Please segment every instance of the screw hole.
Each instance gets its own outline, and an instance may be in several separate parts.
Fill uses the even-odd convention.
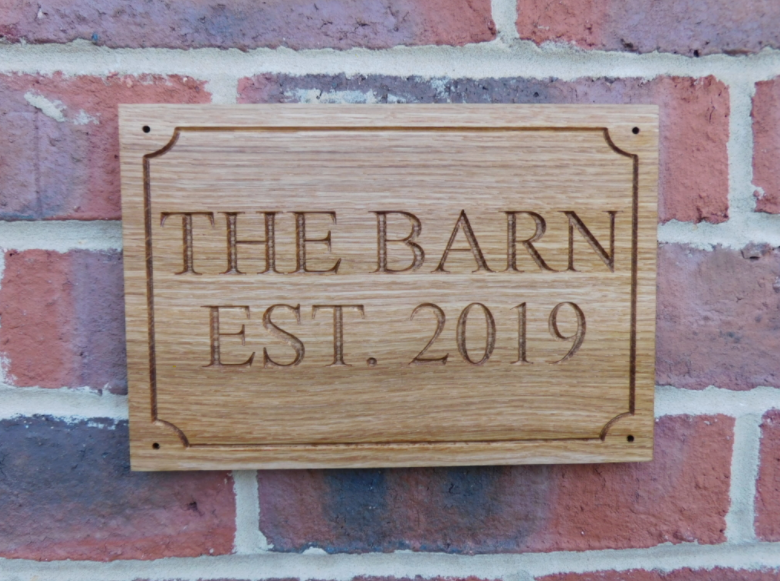
[[[143,132],[146,133],[150,133],[151,129],[150,126],[146,125],[142,127]]]
[[[160,444],[156,442],[152,444],[152,448],[156,450],[160,449]]]
[[[630,443],[634,442],[634,438],[635,439],[633,435],[628,435],[627,437],[627,441]]]
[[[632,133],[635,134],[635,135],[640,133],[640,128],[636,127],[635,126],[632,130]]]

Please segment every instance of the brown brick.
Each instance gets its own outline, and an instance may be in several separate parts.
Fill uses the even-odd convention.
[[[753,104],[752,114],[754,139],[753,182],[761,190],[756,193],[756,210],[775,214],[780,213],[780,77],[772,80],[757,83]]]
[[[490,0],[317,0],[273,0],[262,2],[247,0],[228,0],[221,2],[206,0],[166,3],[141,0],[91,2],[87,0],[57,0],[40,5],[26,0],[0,0],[0,35],[12,42],[68,42],[78,39],[86,39],[103,46],[138,48],[142,47],[195,48],[210,47],[247,49],[284,46],[296,49],[332,48],[343,49],[355,47],[386,48],[398,45],[460,45],[491,40],[495,37],[495,26],[492,20]]]
[[[780,305],[780,250],[761,245],[737,251],[719,247],[710,252],[679,245],[661,245],[658,254],[657,348],[656,375],[658,384],[698,389],[711,385],[731,389],[747,389],[762,385],[780,387]]]
[[[662,77],[649,81],[638,79],[582,79],[570,82],[553,80],[511,79],[423,79],[418,77],[354,76],[314,76],[302,77],[263,75],[239,81],[239,103],[295,102],[300,100],[421,103],[520,103],[603,104],[648,103],[660,105],[660,131],[659,219],[664,223],[669,220],[723,222],[728,218],[728,162],[727,153],[729,105],[728,89],[712,77],[697,79]]]
[[[775,569],[749,570],[732,569],[718,567],[711,569],[695,569],[685,568],[667,572],[639,570],[619,571],[607,571],[583,573],[579,574],[575,573],[551,575],[542,577],[537,577],[535,581],[776,581],[780,576],[780,570]]]
[[[202,103],[211,101],[203,82],[184,77],[138,76],[70,77],[57,74],[51,77],[27,75],[0,75],[0,133],[4,152],[0,159],[0,219],[120,219],[119,149],[117,115],[119,103]],[[31,103],[44,103],[41,99],[48,101],[48,115]]]
[[[330,553],[405,550],[469,553],[609,549],[652,546],[668,542],[723,543],[726,513],[728,509],[733,420],[723,416],[677,416],[662,418],[656,425],[655,459],[652,463],[385,470],[272,471],[259,473],[261,529],[277,551],[300,551],[317,546]]]
[[[518,12],[517,27],[520,37],[540,44],[549,41],[571,43],[581,48],[645,53],[657,51],[697,56],[718,53],[736,54],[755,53],[766,47],[780,48],[780,3],[761,0],[678,0],[667,2],[658,2],[654,0],[554,0],[518,0]]]
[[[5,267],[0,293],[0,351],[4,359],[6,380],[18,386],[61,387],[89,387],[125,394],[127,385],[124,325],[123,282],[121,255],[116,252],[94,252],[78,250],[63,254],[51,251],[29,250],[24,252],[8,251],[5,255]]]
[[[36,417],[0,421],[0,513],[0,557],[41,560],[80,560],[151,559],[226,554],[232,552],[236,511],[231,476],[225,472],[130,472],[127,423],[101,419],[68,422],[48,417]]]

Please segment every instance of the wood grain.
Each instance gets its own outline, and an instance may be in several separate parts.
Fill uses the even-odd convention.
[[[131,105],[120,107],[122,190],[132,469],[138,470],[305,467],[347,467],[639,461],[652,459],[654,370],[657,147],[658,112],[655,106],[329,106],[273,105],[219,106]]]

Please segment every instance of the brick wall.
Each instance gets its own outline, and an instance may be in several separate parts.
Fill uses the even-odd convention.
[[[102,581],[232,579],[591,581],[761,581],[780,578],[780,3],[764,0],[381,0],[158,1],[0,0],[0,497],[0,580]],[[147,102],[204,103],[339,102],[365,103],[655,103],[661,106],[656,459],[646,464],[370,470],[158,473],[131,473],[128,457],[116,104]]]

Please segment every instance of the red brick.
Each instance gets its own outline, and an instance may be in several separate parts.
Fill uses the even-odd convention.
[[[658,254],[657,345],[656,383],[698,389],[712,385],[729,389],[747,389],[759,386],[780,387],[780,290],[780,250],[765,246],[750,247],[739,251],[719,247],[710,252],[679,245],[661,245]]]
[[[101,419],[68,422],[47,417],[35,417],[0,421],[0,456],[3,460],[0,478],[0,557],[42,560],[81,560],[150,559],[227,554],[232,551],[236,513],[232,479],[227,472],[131,472],[127,450],[128,432],[127,423]]]
[[[638,79],[581,79],[573,82],[525,79],[431,79],[378,76],[313,76],[303,77],[263,75],[239,81],[239,101],[245,103],[268,102],[293,102],[319,96],[323,100],[429,103],[434,102],[604,104],[651,103],[660,105],[660,141],[659,218],[663,223],[669,220],[723,222],[728,218],[728,162],[727,151],[729,106],[728,88],[712,77],[697,79],[662,77],[649,81]]]
[[[0,75],[0,132],[4,154],[0,159],[0,219],[120,219],[119,153],[117,116],[119,103],[202,103],[211,101],[203,82],[184,77],[138,76],[70,77],[57,74],[51,77],[27,75]],[[42,97],[52,104],[52,115],[58,109],[62,120],[58,121],[32,105],[28,100]]]
[[[753,184],[763,190],[756,192],[756,210],[775,214],[780,213],[780,77],[776,79],[757,83],[752,112],[754,142],[753,177]]]
[[[329,553],[410,550],[458,553],[491,553],[648,547],[668,542],[723,543],[726,513],[728,508],[733,419],[722,416],[677,416],[662,418],[656,425],[655,459],[652,463],[385,470],[261,471],[258,475],[260,495],[260,528],[278,551],[299,551],[318,546]]]
[[[780,570],[742,570],[717,567],[712,569],[693,569],[687,568],[666,572],[640,570],[591,572],[579,574],[574,573],[553,575],[536,578],[536,581],[776,581],[780,575]]]
[[[12,42],[68,42],[78,39],[87,39],[99,45],[136,48],[143,47],[190,48],[210,47],[247,49],[284,46],[296,49],[329,48],[345,49],[353,47],[386,48],[398,45],[424,45],[428,44],[461,45],[495,39],[495,27],[491,15],[490,0],[319,0],[315,3],[308,0],[273,0],[260,3],[252,0],[229,0],[222,2],[206,0],[166,3],[141,0],[92,2],[88,0],[56,0],[40,5],[29,0],[0,0],[0,34]]]
[[[697,56],[718,53],[736,54],[755,53],[766,47],[780,48],[780,3],[762,0],[676,0],[672,2],[660,2],[653,0],[518,0],[518,12],[517,27],[520,37],[540,44],[549,41],[572,43],[580,48],[647,53],[657,51]]]
[[[123,279],[121,256],[118,252],[94,252],[78,250],[63,254],[51,251],[29,250],[24,252],[10,251],[5,254],[5,269],[0,290],[0,351],[4,360],[6,380],[17,386],[62,387],[90,387],[125,394],[127,385],[124,331]]]
[[[769,541],[780,541],[780,410],[772,410],[764,415],[761,428],[760,463],[759,475],[757,484],[755,528],[757,537],[762,540]]]

